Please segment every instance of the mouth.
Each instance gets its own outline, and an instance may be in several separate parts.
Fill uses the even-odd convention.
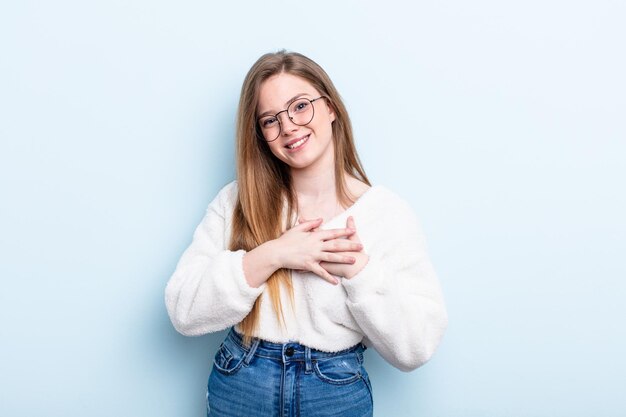
[[[310,134],[309,134],[294,142],[290,144],[285,146],[288,150],[293,151],[294,151],[302,147],[308,140],[310,136]]]

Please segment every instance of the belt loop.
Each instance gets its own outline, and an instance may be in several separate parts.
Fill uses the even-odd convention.
[[[255,338],[252,344],[250,349],[246,355],[245,359],[244,357],[244,362],[246,366],[248,366],[260,342],[260,338]]]
[[[310,374],[312,371],[311,350],[310,347],[306,346],[305,347],[305,374]]]

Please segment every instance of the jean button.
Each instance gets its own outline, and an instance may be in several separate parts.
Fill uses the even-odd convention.
[[[285,354],[288,356],[292,356],[294,353],[294,348],[290,346],[291,347],[289,347],[285,350]]]

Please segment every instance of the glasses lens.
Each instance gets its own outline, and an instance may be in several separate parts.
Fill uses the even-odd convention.
[[[302,126],[310,123],[313,118],[314,113],[314,109],[311,101],[307,99],[303,98],[304,99],[299,99],[290,104],[288,112],[294,124]]]
[[[272,141],[276,139],[279,135],[280,131],[280,126],[279,122],[277,118],[273,116],[267,116],[259,119],[259,127],[266,141]]]

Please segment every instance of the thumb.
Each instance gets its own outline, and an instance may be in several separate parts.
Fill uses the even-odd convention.
[[[353,216],[349,216],[347,219],[347,227],[352,229],[356,231],[356,228]],[[359,241],[360,241],[358,237],[356,232],[354,233],[348,237],[348,240]]]
[[[349,216],[347,219],[347,227],[350,228],[357,230],[356,229],[355,224],[353,216]]]

